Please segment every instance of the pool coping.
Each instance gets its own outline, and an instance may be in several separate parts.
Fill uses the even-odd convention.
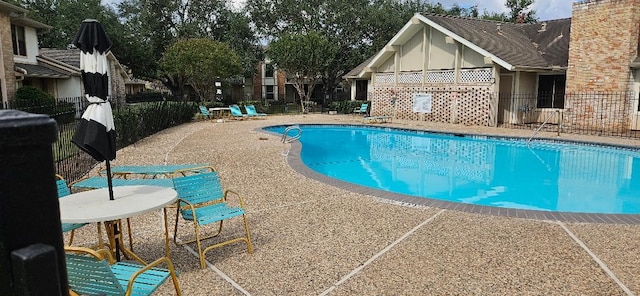
[[[316,172],[307,167],[301,160],[301,153],[302,145],[298,140],[292,143],[287,156],[287,162],[292,169],[304,176],[317,181],[352,192],[377,197],[383,199],[410,205],[431,207],[487,215],[539,220],[584,223],[624,224],[633,225],[640,224],[640,214],[611,214],[566,212],[517,209],[496,207],[454,202],[390,192],[376,189],[342,181]],[[613,145],[605,143],[583,142],[567,140],[562,142],[574,142],[590,144],[599,144],[616,147],[631,148],[627,146]],[[437,133],[442,134],[447,134],[446,132],[388,127],[394,129]],[[494,137],[493,135],[468,133],[464,135]],[[350,124],[314,124],[316,125],[361,126]],[[265,133],[281,135],[267,131],[263,127],[256,130]],[[499,138],[523,138],[495,135]]]

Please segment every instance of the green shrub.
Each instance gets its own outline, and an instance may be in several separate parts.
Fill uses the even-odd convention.
[[[26,86],[17,89],[15,98],[11,103],[10,107],[16,109],[31,113],[48,115],[56,120],[59,125],[61,124],[73,122],[75,118],[75,106],[73,103],[61,102],[56,102],[54,97],[43,91],[34,87]]]
[[[335,101],[330,104],[330,108],[331,110],[335,110],[342,114],[352,114],[355,108],[360,108],[362,104],[367,103],[371,104],[370,103],[369,101],[364,101],[358,100],[354,101],[348,100],[344,100],[346,101]]]
[[[20,88],[16,91],[16,95],[15,99],[17,104],[24,104],[24,106],[45,105],[51,105],[56,103],[54,97],[43,91],[34,87],[25,86]]]
[[[133,104],[114,112],[114,123],[116,127],[117,143],[117,147],[121,148],[164,129],[191,121],[198,110],[198,104],[194,102],[184,102],[162,101],[160,102],[148,102]]]
[[[157,92],[142,92],[144,93],[131,94],[127,94],[126,97],[126,102],[129,103],[150,102],[163,101],[167,99],[167,97],[165,94]]]

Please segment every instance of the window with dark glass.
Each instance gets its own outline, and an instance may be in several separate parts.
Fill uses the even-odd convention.
[[[537,108],[564,108],[565,89],[566,83],[566,75],[540,75],[538,85]]]
[[[269,64],[265,64],[265,77],[274,77],[274,69],[273,65]]]
[[[273,100],[275,98],[274,93],[274,86],[272,85],[267,85],[266,88],[266,93],[265,95],[266,99],[271,100]]]
[[[11,25],[12,41],[13,47],[13,51],[14,55],[18,55],[25,56],[27,55],[26,50],[25,31],[24,27],[15,25]]]

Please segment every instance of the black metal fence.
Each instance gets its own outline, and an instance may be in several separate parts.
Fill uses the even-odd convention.
[[[508,95],[500,94],[494,94],[492,99],[500,98],[498,102],[498,116],[497,120],[498,126],[510,128],[550,131],[564,133],[633,138],[640,138],[640,113],[638,95],[632,92],[616,93],[594,92],[595,93],[517,94]]]
[[[58,139],[52,146],[56,172],[71,182],[79,179],[92,169],[98,163],[70,141],[82,114],[88,104],[87,100],[81,97],[73,97],[71,98],[60,98],[48,105],[36,104],[32,105],[26,104],[24,100],[19,103],[12,101],[1,105],[2,109],[15,109],[38,114],[47,114],[56,121],[58,129]],[[191,120],[197,108],[197,104],[190,102],[157,101],[155,102],[144,102],[133,104],[112,104],[114,111],[114,121],[117,133],[116,145],[118,149],[122,148],[159,131]],[[121,100],[111,99],[116,102]]]

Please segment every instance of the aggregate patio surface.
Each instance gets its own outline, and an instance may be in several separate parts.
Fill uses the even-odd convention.
[[[208,251],[206,270],[200,268],[193,244],[184,247],[171,244],[171,257],[179,273],[179,281],[184,295],[632,295],[640,293],[640,224],[583,223],[541,220],[480,214],[425,206],[412,206],[322,183],[299,173],[290,166],[285,155],[292,145],[281,143],[278,136],[257,131],[260,127],[279,124],[315,123],[338,123],[361,124],[360,116],[311,114],[307,115],[269,115],[266,120],[229,121],[222,123],[208,120],[189,123],[163,131],[119,151],[113,165],[209,163],[219,172],[223,187],[238,191],[245,199],[255,253],[249,255],[243,242]],[[135,253],[150,261],[164,254],[162,212],[155,212],[132,219]],[[383,125],[405,128],[529,137],[533,131],[436,124],[422,122],[397,121]],[[585,140],[639,146],[639,142],[627,139],[594,138],[564,134],[559,138]],[[95,241],[95,227],[83,227],[76,235],[76,245],[88,245]],[[242,219],[225,223],[222,236],[242,235],[243,231]],[[173,284],[169,280],[153,295],[174,295]],[[186,235],[190,225],[181,222],[180,229]],[[172,226],[176,214],[170,210],[169,222]],[[556,137],[543,132],[540,136]]]

